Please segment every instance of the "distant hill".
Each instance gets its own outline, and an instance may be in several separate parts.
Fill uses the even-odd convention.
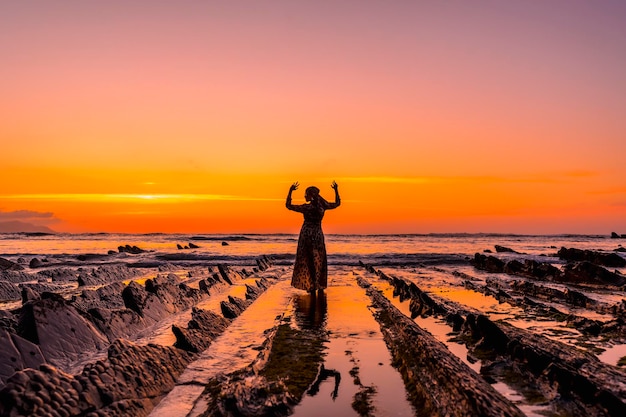
[[[7,221],[3,222],[0,222],[0,233],[21,233],[19,232],[28,233],[56,233],[55,231],[46,226],[34,225],[34,224],[18,221]]]

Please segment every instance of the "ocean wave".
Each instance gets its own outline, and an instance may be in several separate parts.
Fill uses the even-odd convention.
[[[201,241],[236,241],[251,240],[249,237],[245,236],[236,235],[232,236],[228,235],[220,236],[212,235],[207,236],[193,236],[189,237],[190,240]]]

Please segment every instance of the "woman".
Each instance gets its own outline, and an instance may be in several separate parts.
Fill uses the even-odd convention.
[[[294,205],[291,202],[293,191],[298,189],[299,182],[292,184],[287,195],[286,204],[287,209],[303,213],[304,221],[300,232],[291,285],[296,288],[312,292],[323,289],[327,287],[327,259],[323,232],[321,226],[322,219],[326,210],[335,209],[340,205],[340,199],[337,183],[333,181],[331,186],[335,192],[335,203],[327,202],[319,193],[319,188],[313,186],[306,189],[305,194],[306,204]]]

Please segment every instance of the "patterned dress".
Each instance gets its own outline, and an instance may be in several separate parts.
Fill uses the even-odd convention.
[[[326,204],[319,202],[313,202],[308,204],[296,205],[288,203],[287,209],[303,213],[304,217],[304,222],[300,232],[291,285],[296,288],[308,291],[312,291],[327,288],[327,258],[323,230],[322,232],[321,222],[326,209],[335,209],[339,204],[338,202],[332,203],[323,202]]]

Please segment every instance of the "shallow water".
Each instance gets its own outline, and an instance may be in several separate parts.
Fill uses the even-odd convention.
[[[356,284],[356,276],[366,273],[358,265],[359,261],[370,263],[388,274],[412,280],[425,291],[485,314],[494,320],[502,319],[514,325],[578,347],[581,334],[561,322],[532,314],[508,303],[500,303],[493,297],[469,290],[463,286],[464,278],[453,275],[453,270],[469,274],[480,284],[491,278],[505,281],[514,279],[503,274],[484,273],[458,261],[499,244],[529,255],[494,254],[502,258],[531,258],[561,266],[563,262],[552,256],[561,246],[611,251],[622,241],[602,236],[567,236],[459,235],[398,235],[378,236],[330,235],[326,237],[330,271],[325,315],[310,320],[322,320],[331,337],[326,347],[325,367],[338,370],[342,376],[337,397],[333,401],[334,380],[323,381],[316,396],[305,396],[295,415],[357,415],[351,405],[355,393],[361,388],[348,373],[357,363],[362,386],[375,385],[376,391],[372,396],[377,415],[413,415],[400,375],[390,364],[391,360],[377,323],[368,309],[369,299]],[[250,268],[257,256],[270,255],[278,262],[269,272],[281,278],[244,312],[180,377],[179,384],[153,412],[155,416],[186,415],[206,382],[220,372],[228,373],[249,365],[256,357],[269,329],[286,316],[298,314],[295,300],[303,294],[288,285],[297,239],[296,235],[204,235],[205,240],[192,240],[192,235],[121,235],[95,234],[28,237],[21,235],[0,235],[0,256],[16,261],[20,257],[48,257],[51,263],[71,262],[78,267],[77,255],[83,253],[106,253],[120,245],[135,245],[150,251],[139,255],[118,254],[86,263],[90,267],[109,262],[166,262],[158,257],[174,255],[178,272],[182,276],[196,264],[205,266],[223,263]],[[466,347],[451,340],[451,328],[439,318],[427,317],[414,320],[422,327],[430,332],[477,373],[482,363],[468,359]],[[174,344],[171,324],[186,325],[190,317],[190,310],[176,315],[137,335],[137,343]],[[603,361],[614,365],[626,352],[626,345],[604,340],[585,339],[606,351],[597,356]],[[528,415],[542,415],[542,407],[525,403],[521,394],[502,381],[493,386],[516,403]],[[241,283],[200,303],[197,307],[220,311],[219,302],[228,295],[243,297],[246,289]],[[537,300],[565,312],[604,321],[612,318],[588,309],[575,308],[558,303]],[[623,299],[623,292],[607,290],[584,291],[588,296],[605,303],[616,303]],[[408,304],[392,297],[391,287],[381,280],[375,284],[405,314],[409,316]],[[177,250],[176,244],[187,244],[191,241],[202,247],[191,250]],[[142,281],[155,275],[155,269],[146,269],[146,274],[132,279]],[[4,309],[20,307],[20,301],[0,305]],[[552,283],[540,283],[563,290],[568,286]],[[38,271],[26,268],[29,273]]]
[[[421,328],[427,331],[446,346],[448,350],[466,364],[475,372],[480,374],[482,363],[480,360],[472,359],[468,356],[468,350],[466,346],[453,340],[455,335],[450,326],[444,320],[432,316],[424,317],[417,316],[414,320]],[[521,392],[513,386],[508,384],[503,381],[498,381],[492,384],[493,388],[516,405],[529,417],[538,417],[545,416],[548,410],[546,406],[530,404]],[[384,281],[378,281],[369,277],[370,281],[391,301],[394,306],[407,316],[410,317],[411,313],[409,309],[409,301],[407,300],[401,302],[398,297],[393,297],[393,287],[388,283]]]
[[[32,236],[21,234],[0,234],[0,256],[16,261],[20,257],[26,258],[51,256],[51,260],[87,253],[105,254],[110,250],[117,251],[120,245],[133,245],[152,252],[137,255],[117,254],[113,259],[120,262],[135,262],[143,259],[166,254],[195,256],[235,263],[263,255],[272,255],[278,260],[292,260],[297,244],[297,235],[287,234],[195,235],[185,234],[64,234],[41,236]],[[626,241],[599,235],[511,235],[489,234],[428,234],[424,235],[326,235],[326,242],[330,263],[335,264],[355,264],[360,260],[379,265],[387,263],[393,264],[414,263],[432,259],[433,254],[443,254],[459,256],[472,256],[487,249],[493,250],[496,244],[509,247],[529,257],[544,255],[554,255],[560,247],[611,251]],[[177,244],[187,245],[191,242],[201,247],[197,249],[177,250]],[[515,254],[500,253],[499,257],[519,257]]]
[[[337,397],[331,398],[335,382],[330,379],[320,385],[320,392],[313,396],[307,394],[293,412],[295,417],[328,415],[343,416],[359,416],[352,407],[354,396],[362,387],[374,387],[375,392],[372,396],[372,403],[376,409],[374,414],[378,416],[411,416],[415,414],[408,401],[401,376],[391,365],[391,356],[387,348],[378,324],[368,309],[370,301],[366,294],[356,283],[356,276],[352,271],[344,269],[343,271],[334,271],[331,283],[326,292],[328,309],[326,320],[326,329],[329,333],[330,340],[326,345],[324,365],[326,369],[334,369],[342,375]],[[350,372],[356,366],[361,385],[356,385]]]

